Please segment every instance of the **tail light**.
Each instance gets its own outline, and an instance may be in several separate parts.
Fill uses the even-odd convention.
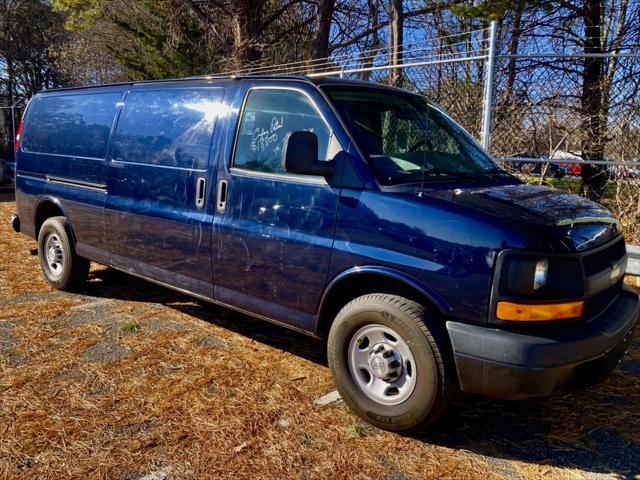
[[[23,129],[23,120],[20,120],[16,134],[14,145],[14,150],[16,153],[19,149],[20,144],[20,140]]]

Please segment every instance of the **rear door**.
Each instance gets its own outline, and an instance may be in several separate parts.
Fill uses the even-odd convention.
[[[214,208],[210,193],[215,182],[215,169],[210,160],[216,142],[214,133],[216,120],[222,104],[223,89],[208,86],[170,87],[161,85],[133,88],[127,93],[118,118],[110,155],[110,171],[105,219],[107,237],[110,244],[112,264],[156,280],[208,297],[212,297],[211,266],[211,230]]]
[[[107,154],[110,135],[114,122],[118,105],[124,93],[122,87],[101,89],[88,89],[39,94],[32,99],[25,117],[25,126],[20,144],[19,165],[16,180],[16,188],[20,197],[31,198],[33,202],[19,202],[25,204],[35,205],[36,200],[47,195],[61,204],[73,229],[76,249],[80,255],[104,262],[108,250],[105,240],[103,211],[107,188],[108,168]],[[34,212],[21,212],[25,218],[33,218]]]
[[[311,329],[319,300],[325,287],[335,229],[339,195],[339,189],[330,186],[323,178],[287,174],[282,170],[281,153],[287,132],[304,130],[317,133],[320,159],[331,159],[342,149],[317,105],[322,99],[314,88],[300,83],[301,87],[257,86],[244,92],[233,151],[221,164],[218,190],[221,196],[215,221],[215,244],[217,248],[213,258],[216,300],[271,318],[278,319],[302,329]]]

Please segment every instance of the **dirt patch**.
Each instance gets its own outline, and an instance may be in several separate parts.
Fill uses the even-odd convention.
[[[193,327],[183,322],[176,321],[175,319],[169,318],[165,316],[153,316],[148,319],[146,326],[149,331],[158,333],[171,332],[183,332],[188,331],[193,329]]]
[[[75,306],[68,311],[66,315],[69,319],[67,325],[68,328],[75,328],[89,324],[104,323],[112,323],[114,319],[110,317],[114,306],[107,300],[101,299],[98,300]]]
[[[9,367],[16,368],[24,366],[29,363],[31,359],[29,355],[18,353],[10,353],[6,358],[7,364]]]
[[[107,364],[116,362],[124,358],[129,355],[130,349],[123,345],[110,341],[100,341],[85,350],[81,355],[90,362]]]
[[[522,475],[512,463],[507,460],[501,459],[499,458],[485,457],[488,461],[493,472],[495,472],[501,479],[508,480],[524,480],[524,477]]]
[[[211,335],[207,335],[198,339],[198,343],[202,346],[209,349],[219,349],[225,347],[225,343],[217,337]]]
[[[61,297],[68,296],[68,294],[60,292],[48,292],[46,293],[28,293],[20,294],[10,297],[4,298],[0,298],[0,306],[5,305],[16,305],[35,302],[46,301],[51,301],[57,298]]]
[[[78,368],[73,367],[69,367],[59,371],[58,378],[62,380],[71,380],[75,382],[82,382],[86,381],[91,378],[90,374]]]
[[[15,337],[13,332],[15,328],[15,324],[5,320],[0,320],[0,353],[6,353],[12,351],[16,346],[16,342]]]

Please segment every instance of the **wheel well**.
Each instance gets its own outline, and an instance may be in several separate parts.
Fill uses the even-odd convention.
[[[38,239],[39,231],[43,223],[49,218],[56,216],[64,216],[64,212],[62,210],[57,204],[52,201],[47,200],[42,202],[37,206],[35,218],[35,238]]]
[[[401,281],[380,274],[358,274],[352,277],[343,279],[331,289],[324,301],[319,312],[317,333],[323,338],[327,337],[332,323],[339,311],[352,300],[363,295],[374,293],[383,293],[401,296],[419,303],[424,306],[433,310],[438,311],[431,299],[419,290]]]

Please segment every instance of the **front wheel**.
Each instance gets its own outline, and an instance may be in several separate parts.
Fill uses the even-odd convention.
[[[56,289],[68,291],[78,286],[85,281],[88,275],[90,264],[89,260],[78,256],[73,247],[69,228],[65,216],[55,216],[47,219],[40,228],[38,236],[38,254],[42,270],[49,284]]]
[[[337,388],[347,405],[362,418],[381,428],[397,431],[419,430],[435,422],[444,412],[456,391],[456,376],[447,339],[441,333],[424,307],[418,303],[399,296],[384,294],[369,294],[351,301],[339,312],[330,330],[328,342],[328,361]]]

